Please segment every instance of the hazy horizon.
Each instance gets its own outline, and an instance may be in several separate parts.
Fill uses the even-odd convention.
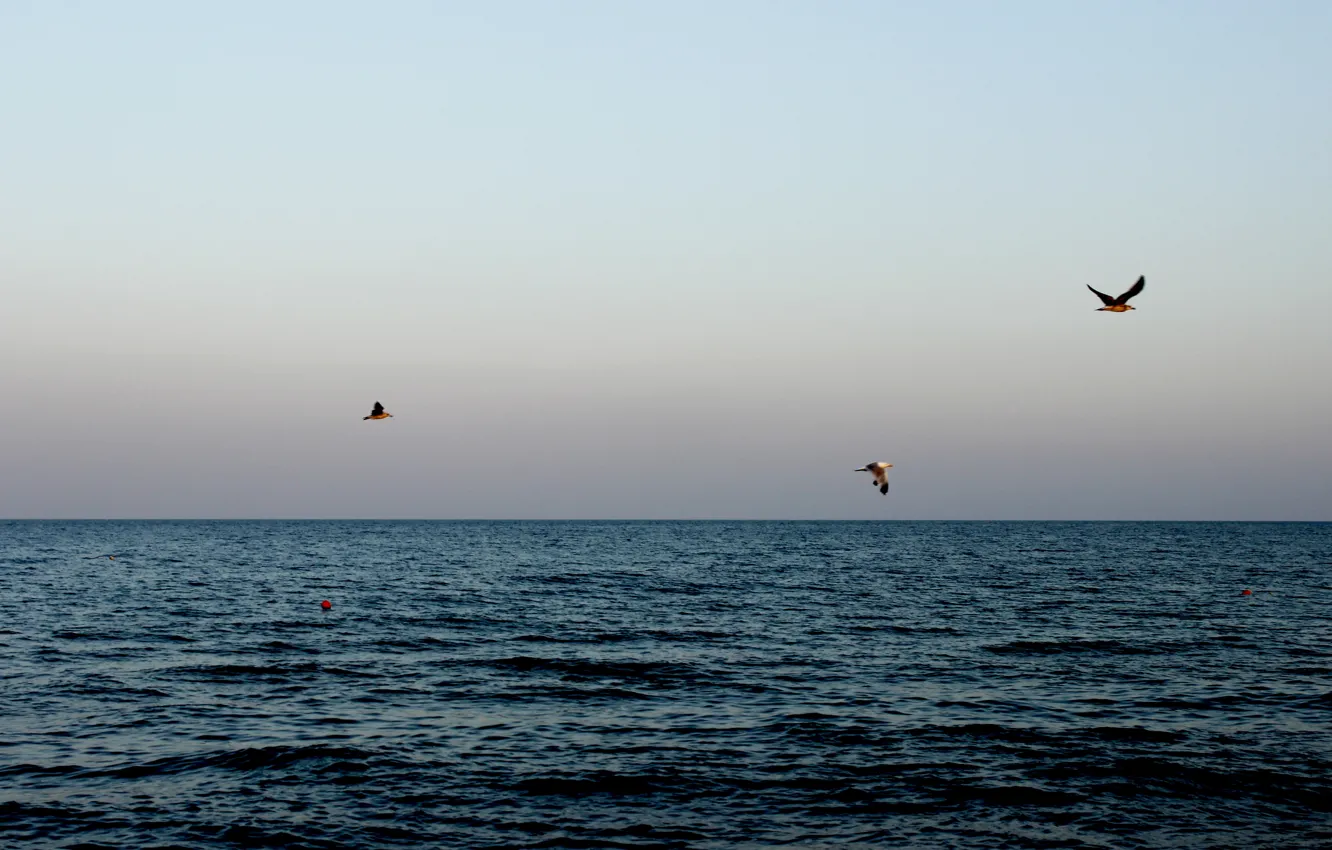
[[[151,517],[0,517],[0,523],[275,523],[332,523],[553,524],[587,525],[608,524],[790,524],[889,523],[912,524],[1020,524],[1053,525],[1107,524],[1128,525],[1329,525],[1329,520],[1178,520],[1164,519],[1142,520],[1068,519],[1057,520],[1035,519],[952,519],[948,518],[914,519],[871,518],[861,519],[829,518],[747,518],[743,517],[669,518],[463,517],[279,517],[185,517],[155,516]]]
[[[0,422],[0,517],[120,518],[1332,520],[1332,286],[1332,114],[1326,108],[1332,5],[1315,2],[1054,3],[790,3],[559,4],[310,3],[184,7],[158,0],[102,6],[5,5],[0,15],[0,103],[8,122],[0,141],[0,388],[10,407]],[[1118,295],[1142,273],[1148,285],[1129,314],[1102,314],[1087,286]],[[886,498],[853,469],[876,459],[894,463]],[[377,399],[395,418],[362,422]]]

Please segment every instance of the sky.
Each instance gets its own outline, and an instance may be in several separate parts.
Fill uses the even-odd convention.
[[[1332,109],[1332,5],[1318,0],[1062,0],[561,2],[62,2],[0,0],[0,444],[0,517],[674,518],[1332,520]],[[1104,314],[1086,285],[1117,295],[1143,273],[1148,285],[1129,314]],[[887,498],[853,469],[875,459],[895,463]],[[395,418],[361,421],[377,399]]]

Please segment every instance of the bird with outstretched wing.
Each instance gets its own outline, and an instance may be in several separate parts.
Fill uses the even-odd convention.
[[[1145,287],[1145,276],[1140,276],[1133,286],[1127,291],[1117,297],[1113,297],[1096,290],[1089,285],[1088,287],[1105,305],[1097,311],[1121,312],[1137,309],[1127,304],[1127,301],[1142,292]]]

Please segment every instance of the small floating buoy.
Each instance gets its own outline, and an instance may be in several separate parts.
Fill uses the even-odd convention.
[[[108,556],[108,559],[114,561],[116,557],[112,556]]]
[[[1253,592],[1252,591],[1251,589],[1244,589],[1241,593],[1242,596],[1251,596]]]
[[[320,604],[322,609],[327,610],[331,609],[332,605],[329,600],[323,600]]]

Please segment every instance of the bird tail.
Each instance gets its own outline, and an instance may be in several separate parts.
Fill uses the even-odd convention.
[[[880,488],[880,492],[885,495],[889,492],[889,484],[885,482]]]

